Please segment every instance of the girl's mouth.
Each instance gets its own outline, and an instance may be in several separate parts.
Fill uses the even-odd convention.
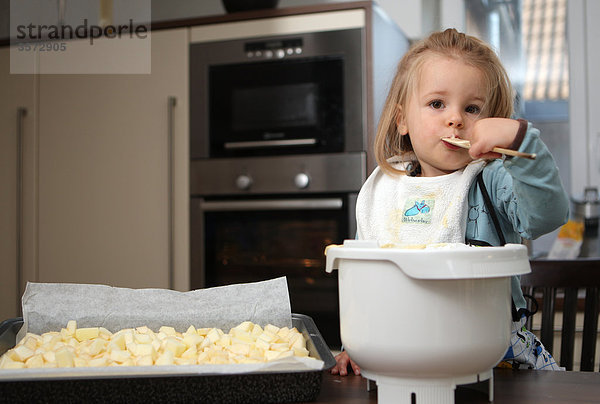
[[[460,147],[449,143],[442,140],[439,141],[446,147],[451,150],[456,150],[460,149]]]

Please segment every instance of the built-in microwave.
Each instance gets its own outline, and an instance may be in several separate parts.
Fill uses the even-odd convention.
[[[365,150],[364,139],[366,117],[363,58],[361,54],[364,32],[362,28],[346,29],[223,41],[192,43],[190,47],[190,145],[192,158],[212,158],[290,154],[339,153]]]

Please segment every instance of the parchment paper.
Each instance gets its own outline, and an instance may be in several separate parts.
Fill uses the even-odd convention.
[[[180,332],[185,332],[189,326],[193,324],[196,328],[211,327],[221,328],[225,332],[244,321],[252,321],[263,326],[269,323],[279,327],[291,327],[291,310],[286,278],[281,277],[261,282],[240,284],[181,292],[164,289],[131,289],[92,284],[46,283],[28,283],[22,301],[24,325],[18,336],[19,340],[27,332],[38,334],[50,331],[58,331],[66,326],[69,320],[76,320],[78,328],[89,327],[103,327],[113,332],[126,328],[131,328],[146,325],[156,333],[161,326],[171,326]]]

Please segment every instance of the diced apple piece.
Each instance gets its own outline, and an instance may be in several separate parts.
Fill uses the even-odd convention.
[[[254,343],[257,337],[255,336],[254,336],[248,332],[239,332],[235,334],[235,338],[238,340],[242,341],[249,344]]]
[[[80,328],[76,329],[75,334],[75,338],[80,342],[96,338],[99,336],[99,328],[97,327],[91,327],[87,328]]]
[[[184,344],[174,337],[168,337],[165,340],[164,350],[166,351],[170,351],[172,352],[174,357],[179,357],[186,349],[186,345]]]
[[[207,352],[202,352],[198,354],[197,360],[197,364],[202,364],[206,363],[209,360]]]
[[[154,347],[150,344],[138,344],[135,352],[135,356],[139,357],[144,356],[150,356],[154,360],[157,356],[157,352]]]
[[[111,338],[112,337],[112,333],[110,331],[103,327],[99,327],[99,333],[102,338],[107,340]]]
[[[122,334],[124,334],[125,344],[132,343],[134,342],[134,335],[133,330],[127,330]]]
[[[306,346],[306,341],[302,335],[299,336],[291,346],[291,348],[305,348]]]
[[[265,352],[264,356],[266,361],[271,361],[277,359],[281,353],[280,351],[272,351],[268,350],[270,351],[265,351]]]
[[[280,330],[279,327],[277,327],[271,324],[267,324],[264,328],[264,332],[265,331],[269,332],[273,334],[277,334],[279,331]]]
[[[288,344],[290,347],[295,343],[298,338],[302,337],[302,334],[298,333],[290,333],[288,336]]]
[[[231,343],[231,335],[227,334],[223,334],[215,343],[217,345],[219,345],[225,347],[230,345]]]
[[[283,327],[279,329],[279,330],[276,334],[281,338],[286,338],[290,331],[291,330],[287,327]]]
[[[174,356],[172,352],[168,350],[166,350],[156,359],[155,364],[160,366],[161,365],[173,365],[174,363]]]
[[[25,368],[25,364],[24,363],[19,361],[15,361],[6,356],[1,357],[3,358],[0,362],[0,368],[3,369],[16,369]]]
[[[56,361],[55,352],[53,351],[47,351],[42,355],[45,362],[50,363],[55,363]]]
[[[27,333],[25,337],[23,339],[20,344],[24,345],[25,346],[33,351],[35,351],[38,346],[40,345],[41,339],[40,337],[34,334],[28,333]]]
[[[261,334],[262,334],[264,330],[263,330],[261,326],[257,324],[254,324],[253,328],[252,326],[251,334],[256,337]]]
[[[136,354],[138,344],[134,342],[128,342],[130,343],[126,343],[126,350],[130,352],[131,354],[135,356]]]
[[[17,345],[13,350],[13,359],[17,359],[22,362],[24,362],[29,358],[33,356],[35,352],[31,349],[24,345]]]
[[[270,348],[270,343],[262,339],[258,338],[255,343],[255,346],[263,350],[269,350]]]
[[[77,324],[75,320],[69,320],[67,324],[66,329],[69,335],[72,336],[74,335],[77,328]]]
[[[238,326],[234,327],[234,329],[245,332],[250,332],[253,327],[253,323],[249,321],[245,321],[241,323]]]
[[[173,327],[169,326],[161,326],[159,330],[159,332],[162,332],[168,336],[173,336],[176,334],[176,330]]]
[[[108,365],[108,360],[106,357],[102,356],[102,357],[91,359],[88,363],[90,367],[104,367]]]
[[[218,332],[216,328],[214,328],[210,330],[206,336],[206,338],[210,340],[210,343],[216,343],[220,338],[221,337]]]
[[[180,357],[183,358],[190,359],[191,357],[195,361],[198,355],[198,354],[197,350],[195,346],[192,346],[182,353]]]
[[[194,346],[192,347],[196,347],[204,338],[196,333],[192,333],[188,333],[184,334],[182,341],[188,348]]]
[[[307,349],[303,348],[293,348],[294,355],[295,355],[299,357],[308,357],[309,353],[309,352]]]
[[[74,366],[73,357],[74,359],[74,354],[69,350],[67,346],[66,346],[59,348],[55,353],[56,362],[58,367],[72,367]]]
[[[246,356],[249,354],[250,350],[250,345],[246,344],[233,344],[228,347],[228,350],[233,353],[237,355],[242,355]]]
[[[139,366],[152,366],[153,364],[153,357],[150,355],[142,355],[144,356],[139,356],[136,360],[136,365]]]
[[[289,357],[293,357],[294,356],[294,352],[292,350],[288,350],[286,351],[282,351],[277,358],[277,359],[281,359]]]
[[[74,357],[73,360],[74,366],[77,367],[88,367],[89,365],[88,361],[82,358],[78,357]]]
[[[118,365],[122,366],[135,366],[135,362],[134,362],[133,358],[129,358],[123,362]]]
[[[89,351],[90,355],[94,356],[98,354],[104,350],[107,344],[107,342],[102,338],[97,338],[92,341],[92,342],[89,347]]]
[[[42,367],[44,363],[43,356],[38,354],[31,357],[25,361],[25,366],[28,368],[33,368]]]
[[[205,337],[212,329],[213,328],[200,328],[196,330],[198,335]]]
[[[270,350],[274,351],[278,351],[281,352],[289,350],[288,344],[286,343],[272,343],[270,346]]]
[[[152,336],[146,333],[136,333],[135,336],[135,342],[142,344],[149,344],[151,343],[153,339]]]
[[[110,341],[109,346],[113,345],[117,347],[120,350],[125,350],[126,348],[125,335],[122,333],[118,334],[114,334]]]
[[[177,365],[195,365],[196,363],[196,359],[195,357],[191,358],[186,358],[180,357],[182,358],[176,358],[174,359],[174,363]]]
[[[261,334],[256,338],[270,343],[276,340],[277,339],[277,335],[265,329],[262,334]]]
[[[113,350],[110,354],[110,359],[115,362],[122,363],[131,358],[129,351],[125,350]]]

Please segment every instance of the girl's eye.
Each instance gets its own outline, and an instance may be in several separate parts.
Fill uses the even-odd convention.
[[[481,111],[480,107],[479,107],[476,105],[468,105],[470,106],[466,107],[465,111],[470,114],[479,114]]]
[[[444,105],[442,101],[438,100],[434,100],[429,103],[429,107],[430,106],[435,109],[439,109],[443,108]]]

